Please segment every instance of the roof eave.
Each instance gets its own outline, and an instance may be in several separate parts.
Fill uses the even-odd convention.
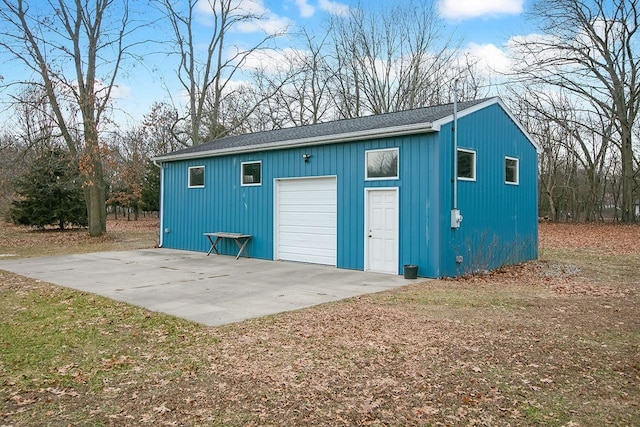
[[[208,157],[214,157],[232,154],[238,154],[261,151],[267,151],[288,148],[294,148],[305,147],[355,141],[373,138],[379,138],[390,137],[432,132],[438,131],[440,129],[434,129],[433,124],[429,122],[424,122],[411,125],[406,125],[344,133],[328,135],[317,137],[302,138],[294,140],[286,140],[263,144],[255,145],[251,145],[244,147],[234,147],[179,154],[171,154],[155,157],[151,160],[158,162],[184,160]]]

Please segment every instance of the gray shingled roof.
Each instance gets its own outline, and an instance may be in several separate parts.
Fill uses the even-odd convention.
[[[198,157],[198,153],[205,155],[215,155],[217,151],[232,152],[235,148],[239,151],[256,151],[278,142],[281,147],[286,146],[287,141],[298,141],[302,140],[326,137],[333,135],[342,135],[371,130],[393,128],[415,125],[422,123],[429,124],[452,115],[453,111],[453,103],[410,110],[335,121],[309,125],[223,137],[214,141],[183,149],[158,157],[158,160],[170,160],[171,158]],[[462,111],[486,101],[490,98],[475,100],[458,103],[458,110]]]

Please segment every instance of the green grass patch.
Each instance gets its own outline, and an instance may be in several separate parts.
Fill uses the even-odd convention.
[[[166,352],[170,360],[177,357],[175,349],[190,342],[189,336],[199,329],[198,325],[166,315],[159,314],[104,298],[61,288],[44,286],[27,292],[17,292],[13,289],[1,289],[0,294],[3,310],[3,320],[0,324],[0,351],[4,371],[3,380],[23,389],[50,387],[72,387],[83,385],[92,390],[101,389],[107,383],[105,379],[135,369],[146,352]]]
[[[516,294],[510,289],[494,287],[467,285],[463,286],[459,283],[451,281],[430,281],[413,287],[382,295],[380,299],[385,303],[405,307],[410,307],[416,310],[431,310],[435,308],[468,309],[494,309],[517,310],[530,308],[532,298],[536,298],[546,293],[545,289],[523,289]]]

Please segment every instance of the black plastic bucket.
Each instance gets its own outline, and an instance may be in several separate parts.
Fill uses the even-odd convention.
[[[407,279],[416,279],[417,275],[418,267],[415,265],[407,264],[409,265],[404,265],[404,278]]]

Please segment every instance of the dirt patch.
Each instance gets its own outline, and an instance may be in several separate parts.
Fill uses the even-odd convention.
[[[14,325],[1,333],[0,424],[19,425],[58,424],[63,425],[444,425],[554,425],[559,426],[640,425],[640,319],[637,315],[640,255],[632,250],[640,239],[639,227],[618,229],[613,226],[572,226],[545,224],[540,227],[542,260],[507,268],[486,275],[419,283],[405,288],[217,328],[207,328],[121,304],[37,283],[14,275],[0,274],[5,325]],[[64,338],[78,337],[64,350],[29,371],[10,348],[29,334],[20,335],[19,328],[28,317],[32,330],[69,328],[53,342],[42,341],[54,352]],[[50,321],[36,315],[35,308],[46,301]]]

